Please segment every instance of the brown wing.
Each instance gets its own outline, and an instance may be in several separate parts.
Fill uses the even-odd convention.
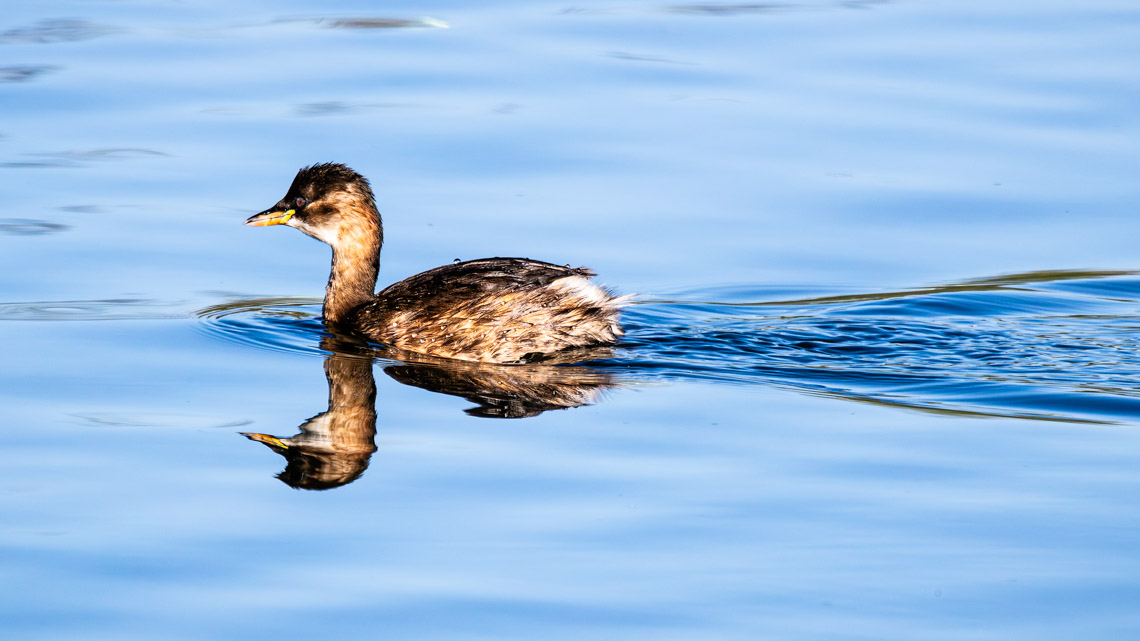
[[[573,268],[525,258],[505,258],[495,257],[461,262],[442,266],[417,274],[386,288],[377,294],[376,301],[368,306],[379,312],[379,307],[388,314],[414,309],[425,315],[435,315],[480,297],[543,287],[560,278],[577,275],[587,277],[595,275],[589,269]]]

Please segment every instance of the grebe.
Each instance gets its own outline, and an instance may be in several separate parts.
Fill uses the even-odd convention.
[[[618,314],[627,297],[618,297],[589,281],[592,271],[522,258],[485,258],[437,267],[394,284],[374,295],[383,236],[382,223],[368,180],[343,164],[325,162],[300,169],[282,201],[245,221],[250,226],[288,225],[331,246],[334,254],[323,306],[324,321],[334,328],[354,333],[383,344],[421,353],[462,360],[507,363],[541,360],[553,353],[572,348],[613,344],[622,333]]]

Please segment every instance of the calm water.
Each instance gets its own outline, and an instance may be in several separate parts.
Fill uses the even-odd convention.
[[[413,639],[1135,639],[1140,620],[1140,215],[1140,7],[1125,1],[1058,2],[496,3],[126,2],[8,2],[0,16],[0,388],[5,460],[0,482],[0,636],[6,639],[278,639],[310,636]],[[384,283],[457,258],[512,254],[590,266],[621,293],[636,293],[624,343],[583,363],[480,368],[424,361],[328,335],[318,317],[329,251],[293,230],[242,228],[245,217],[277,201],[300,165],[341,160],[371,177],[385,215]]]

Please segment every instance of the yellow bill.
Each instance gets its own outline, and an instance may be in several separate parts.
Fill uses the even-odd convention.
[[[286,224],[296,213],[295,208],[283,211],[279,210],[269,210],[256,214],[245,221],[244,224],[248,226],[266,226]]]
[[[240,434],[252,440],[263,443],[271,447],[283,450],[289,449],[289,445],[285,443],[278,438],[267,434],[257,433],[249,433],[241,432]]]

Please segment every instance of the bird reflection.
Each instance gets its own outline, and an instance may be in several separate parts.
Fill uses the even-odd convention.
[[[422,362],[411,362],[385,367],[384,372],[400,383],[440,393],[461,397],[477,405],[464,411],[469,415],[493,418],[523,418],[535,416],[549,410],[569,408],[592,404],[598,401],[605,390],[617,386],[611,374],[594,368],[565,364],[610,357],[613,351],[605,346],[563,353],[555,359],[524,365],[501,365],[444,359],[425,359],[423,355],[407,352],[402,356],[413,356]]]
[[[258,433],[241,433],[250,439],[261,442],[286,458],[286,469],[278,475],[279,479],[292,487],[307,489],[329,489],[350,483],[359,477],[367,467],[371,455],[375,450],[376,413],[375,406],[376,391],[371,358],[333,353],[325,359],[324,367],[329,389],[328,409],[302,423],[298,434],[287,438]]]
[[[318,490],[330,489],[353,482],[363,474],[376,447],[376,388],[373,372],[374,358],[415,358],[418,362],[405,361],[384,367],[384,372],[398,382],[432,391],[464,398],[476,404],[465,412],[473,416],[496,418],[524,418],[538,415],[548,410],[572,408],[597,402],[605,391],[618,386],[611,374],[597,369],[567,364],[610,356],[607,347],[564,354],[555,359],[526,365],[499,365],[431,358],[420,354],[379,349],[332,337],[325,337],[320,346],[329,353],[324,363],[329,390],[328,409],[301,424],[299,433],[291,437],[281,437],[260,433],[241,433],[248,438],[263,443],[286,459],[286,468],[276,477],[294,488]]]

